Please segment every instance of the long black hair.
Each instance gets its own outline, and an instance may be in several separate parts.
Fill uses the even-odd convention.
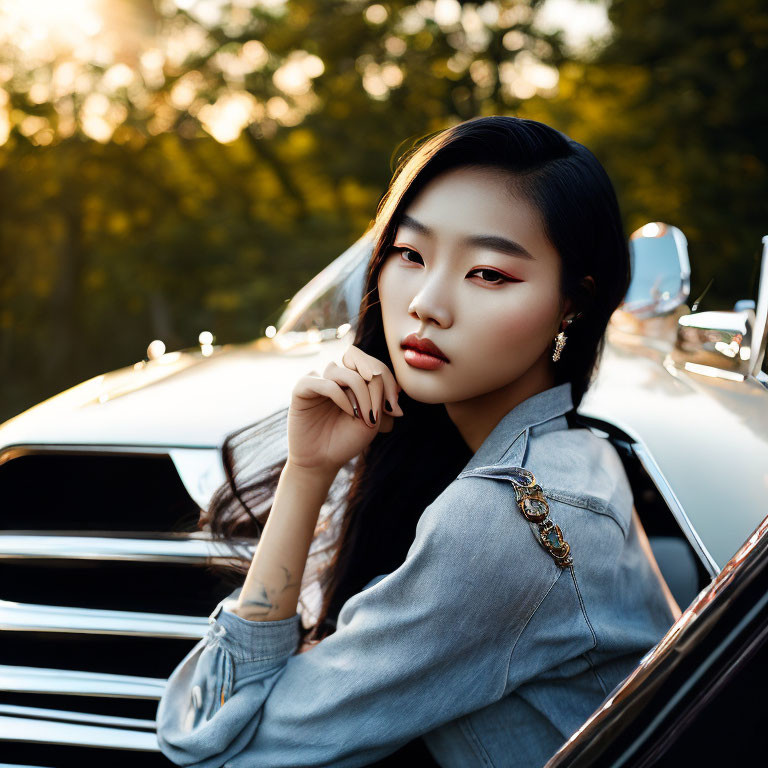
[[[509,172],[511,193],[521,194],[539,212],[545,234],[562,259],[561,296],[570,298],[579,316],[567,329],[567,343],[557,363],[552,362],[555,385],[570,381],[576,408],[591,382],[602,353],[608,321],[626,294],[630,279],[630,257],[615,190],[603,166],[589,149],[542,122],[509,116],[490,116],[471,119],[422,138],[401,156],[369,230],[374,242],[352,344],[393,368],[383,331],[377,284],[379,271],[393,242],[402,213],[426,183],[448,169],[467,166],[490,167]],[[473,455],[442,405],[415,402],[403,391],[398,399],[406,416],[394,420],[392,432],[377,434],[366,450],[340,472],[320,515],[304,576],[299,606],[305,643],[312,644],[333,631],[342,604],[375,576],[391,572],[404,561],[420,515],[456,476]],[[285,458],[286,408],[229,436],[221,448],[228,481],[218,489],[200,519],[199,527],[228,543],[240,537],[257,538],[266,522]],[[229,572],[241,579],[250,566],[247,557],[230,565]],[[254,462],[254,451],[273,445],[275,454]],[[583,278],[592,275],[593,285]]]

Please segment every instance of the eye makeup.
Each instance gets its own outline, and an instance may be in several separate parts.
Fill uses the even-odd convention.
[[[470,275],[477,273],[488,273],[498,277],[484,278],[480,278],[484,282],[490,285],[500,285],[507,282],[522,282],[518,279],[495,267],[476,267],[467,274]],[[405,256],[406,253],[413,253],[419,256],[421,255],[415,249],[405,246],[391,246],[389,250],[390,254],[399,253],[402,261],[413,263],[410,259]]]

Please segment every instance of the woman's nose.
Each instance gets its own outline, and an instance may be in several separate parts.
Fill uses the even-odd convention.
[[[433,322],[442,327],[448,327],[452,321],[452,313],[448,305],[449,299],[445,287],[440,285],[438,280],[427,280],[409,305],[409,313],[417,317],[424,322]]]

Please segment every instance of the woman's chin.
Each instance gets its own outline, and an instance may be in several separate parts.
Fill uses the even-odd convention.
[[[405,384],[401,379],[397,379],[400,385],[403,393],[410,399],[417,402],[425,404],[442,404],[446,402],[448,393],[444,387],[431,387],[418,383],[411,383]]]

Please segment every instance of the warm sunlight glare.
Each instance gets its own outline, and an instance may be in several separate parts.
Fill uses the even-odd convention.
[[[92,37],[100,32],[103,26],[99,8],[101,0],[23,0],[6,0],[3,4],[0,12],[6,32],[12,32],[18,46],[26,50],[47,44],[56,47],[74,47],[84,39]]]

